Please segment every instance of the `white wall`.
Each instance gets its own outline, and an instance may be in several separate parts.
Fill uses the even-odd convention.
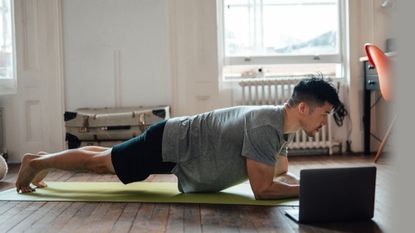
[[[230,98],[219,91],[219,70],[216,15],[216,1],[196,0],[169,0],[171,47],[172,80],[173,84],[173,114],[177,116],[193,114],[207,111],[222,106],[231,106]]]
[[[63,23],[65,78],[66,110],[72,110],[82,107],[105,107],[151,105],[171,104],[171,83],[169,59],[169,46],[168,9],[167,0],[77,0],[63,0]]]

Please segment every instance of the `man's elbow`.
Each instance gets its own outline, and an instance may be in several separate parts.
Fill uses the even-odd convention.
[[[261,193],[255,192],[254,191],[254,196],[256,200],[264,200],[264,199]]]
[[[254,193],[254,196],[256,200],[263,200],[278,199],[282,198],[284,197],[276,194],[272,195],[271,195],[264,193]]]
[[[256,200],[267,200],[275,198],[275,196],[270,196],[267,192],[266,190],[256,190],[258,191],[254,191],[254,196]]]
[[[255,200],[267,200],[267,198],[265,198],[265,196],[258,194],[253,195],[255,196]]]

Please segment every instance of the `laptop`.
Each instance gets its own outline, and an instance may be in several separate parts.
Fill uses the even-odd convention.
[[[321,169],[305,169],[300,171],[300,185],[299,208],[291,209],[286,211],[286,215],[296,221],[302,223],[337,221],[366,220],[373,218],[374,212],[375,191],[376,179],[376,167],[372,166],[370,167],[325,168]]]

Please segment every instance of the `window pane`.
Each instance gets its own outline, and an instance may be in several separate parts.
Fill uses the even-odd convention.
[[[12,29],[11,6],[11,0],[0,0],[0,79],[14,79],[13,58],[13,53]]]
[[[235,1],[225,0],[225,52],[226,56],[261,56],[296,55],[314,55],[337,54],[339,50],[338,41],[338,9],[337,0],[265,0]]]
[[[337,52],[337,11],[335,1],[308,1],[303,1],[299,4],[294,3],[288,4],[281,1],[273,1],[269,0],[264,2],[264,45],[267,54],[305,54],[309,55],[318,54],[333,54]]]
[[[225,2],[224,22],[225,24],[225,40],[226,54],[238,54],[242,52],[249,53],[252,46],[250,39],[250,22],[250,12],[251,8],[249,4],[250,0],[230,0]]]

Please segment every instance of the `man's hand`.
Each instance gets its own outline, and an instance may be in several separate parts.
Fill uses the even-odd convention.
[[[290,173],[287,173],[280,175],[274,178],[274,181],[280,182],[292,185],[299,185],[299,179],[294,175]]]

